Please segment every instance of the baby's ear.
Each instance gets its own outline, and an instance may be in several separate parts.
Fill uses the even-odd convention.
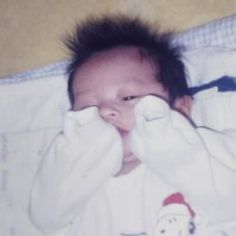
[[[186,95],[180,98],[177,98],[174,104],[174,108],[178,111],[184,115],[189,118],[191,117],[192,105],[192,98],[190,96]]]

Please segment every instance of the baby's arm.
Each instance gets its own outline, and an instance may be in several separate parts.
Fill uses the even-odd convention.
[[[65,119],[64,133],[60,134],[52,144],[44,159],[36,177],[32,192],[31,201],[30,212],[33,222],[46,233],[53,233],[69,225],[75,218],[79,216],[85,206],[88,199],[99,190],[110,176],[114,175],[120,170],[123,152],[122,147],[122,142],[120,136],[114,127],[104,122],[98,113],[97,108],[93,107],[82,111],[76,112],[69,112]]]
[[[184,194],[194,207],[198,208],[203,211],[205,215],[215,223],[225,221],[229,221],[235,219],[236,205],[235,206],[236,192],[236,173],[233,169],[236,165],[236,140],[235,131],[231,131],[230,135],[220,134],[203,128],[199,129],[195,128],[186,118],[179,113],[170,109],[166,102],[161,99],[151,96],[147,96],[138,103],[135,109],[136,123],[135,127],[130,136],[131,145],[133,152],[165,181]],[[229,168],[229,162],[232,169]]]

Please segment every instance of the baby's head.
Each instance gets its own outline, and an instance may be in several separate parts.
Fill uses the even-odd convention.
[[[155,72],[155,78],[157,82],[163,85],[169,94],[170,103],[173,104],[176,99],[185,95],[189,95],[189,91],[186,83],[184,66],[180,58],[180,48],[171,45],[171,33],[159,33],[148,25],[136,19],[121,16],[119,17],[108,17],[93,19],[84,22],[77,26],[75,33],[67,38],[66,43],[72,54],[71,61],[68,68],[69,76],[68,90],[70,99],[73,107],[75,99],[73,89],[73,82],[75,79],[75,74],[80,68],[84,64],[99,53],[105,53],[110,50],[116,48],[131,47],[136,48],[141,59],[148,60],[153,64]]]
[[[123,17],[107,18],[90,20],[78,26],[74,35],[69,37],[67,44],[72,53],[72,60],[68,68],[69,75],[68,90],[71,103],[73,110],[81,110],[90,106],[97,106],[102,118],[116,127],[122,137],[124,145],[124,160],[128,163],[134,159],[130,151],[128,143],[128,133],[132,128],[134,120],[133,111],[135,105],[142,96],[153,94],[165,99],[173,107],[188,115],[189,108],[189,91],[186,83],[184,66],[180,58],[179,48],[172,46],[170,42],[170,34],[161,34],[152,30],[146,25],[135,19],[130,19]]]

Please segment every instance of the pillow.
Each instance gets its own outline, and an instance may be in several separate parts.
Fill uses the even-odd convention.
[[[234,49],[219,47],[205,47],[203,48],[187,50],[183,53],[183,61],[185,65],[188,78],[188,83],[189,87],[194,87],[209,83],[220,78],[224,76],[231,76],[235,77],[236,73],[236,48]]]
[[[66,85],[67,82],[65,74],[59,75],[45,76],[35,79],[35,78],[23,80],[19,80],[9,83],[3,80],[0,86],[0,110],[1,112],[0,133],[9,132],[21,132],[27,130],[27,131],[43,129],[57,127],[61,127],[63,113],[69,108],[69,104],[67,96]]]
[[[181,33],[176,34],[176,36],[173,40],[173,43],[179,45],[184,45],[188,48],[197,48],[213,46],[236,48],[236,14],[217,20],[213,21],[204,25],[201,25]]]
[[[236,111],[235,107],[236,101],[236,49],[223,48],[219,47],[208,47],[190,50],[187,50],[184,54],[183,59],[188,75],[188,83],[194,97],[194,103],[192,115],[195,123],[199,126],[206,126],[219,131],[226,129],[236,129]]]

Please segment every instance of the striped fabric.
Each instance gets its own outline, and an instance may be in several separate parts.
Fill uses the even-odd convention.
[[[227,47],[232,48],[236,48],[236,14],[217,20],[213,21],[204,25],[199,26],[191,29],[185,32],[179,33],[176,36],[173,41],[174,44],[180,45],[184,45],[189,48],[197,48],[211,46]]]

